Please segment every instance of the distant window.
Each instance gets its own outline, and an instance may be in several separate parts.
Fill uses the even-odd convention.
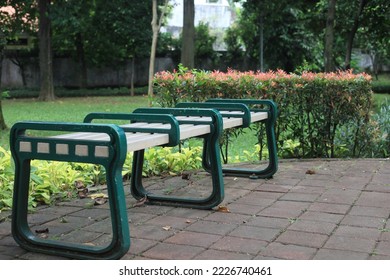
[[[218,3],[221,1],[219,0],[207,0],[207,3]]]

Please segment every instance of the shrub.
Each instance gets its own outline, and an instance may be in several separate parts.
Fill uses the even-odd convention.
[[[209,98],[235,98],[272,99],[277,103],[280,112],[276,127],[276,135],[279,147],[285,147],[286,140],[299,145],[294,148],[294,157],[338,157],[335,138],[338,129],[344,125],[352,123],[361,128],[354,136],[355,140],[370,134],[367,132],[372,102],[371,77],[365,74],[354,74],[350,71],[333,73],[317,73],[304,72],[300,75],[294,74],[288,74],[282,71],[261,73],[262,72],[241,72],[230,70],[226,73],[215,71],[211,72],[195,70],[189,70],[180,66],[179,71],[157,73],[154,80],[157,102],[163,106],[173,106],[180,101],[204,101]],[[264,145],[264,133],[258,130],[260,148]],[[357,156],[350,151],[347,156]]]

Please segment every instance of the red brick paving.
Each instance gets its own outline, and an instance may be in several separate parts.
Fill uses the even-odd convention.
[[[122,259],[197,259],[270,260],[275,259],[298,260],[363,260],[367,259],[390,260],[390,160],[297,160],[280,162],[278,171],[273,178],[268,180],[225,177],[225,211],[211,210],[200,210],[162,206],[147,205],[133,208],[135,201],[129,194],[127,199],[131,239],[131,249]],[[71,240],[91,244],[100,244],[110,240],[110,219],[107,211],[108,205],[96,206],[91,209],[85,209],[86,199],[60,203],[54,207],[42,207],[28,217],[34,228],[49,228],[48,236],[63,240]],[[9,259],[61,259],[60,257],[28,252],[18,246],[11,236],[9,212],[3,211],[0,215],[0,260]],[[153,178],[146,180],[145,185],[151,185],[154,191],[164,190],[169,184],[180,186],[180,193],[187,192],[180,177],[175,178]],[[199,187],[201,192],[210,188],[210,177],[201,172],[197,176],[199,184],[189,186],[188,192],[197,193]],[[305,174],[308,169],[315,170],[315,174]]]

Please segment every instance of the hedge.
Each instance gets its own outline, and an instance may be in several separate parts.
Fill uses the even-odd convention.
[[[154,78],[154,85],[157,101],[161,106],[173,106],[180,101],[203,101],[209,98],[234,98],[273,99],[277,104],[280,112],[277,123],[276,130],[279,151],[284,157],[317,157],[362,156],[363,146],[362,139],[370,138],[370,143],[377,141],[379,136],[371,133],[376,124],[369,120],[372,106],[371,76],[364,74],[355,74],[349,71],[330,73],[317,73],[305,72],[299,75],[286,73],[282,71],[258,72],[242,72],[231,70],[226,72],[191,70],[181,67],[178,71],[157,73]],[[283,147],[290,142],[296,143],[293,150],[287,155],[283,155]],[[258,144],[264,145],[264,133],[259,129],[258,134]],[[348,135],[352,134],[352,138],[344,139],[342,133],[348,126]]]

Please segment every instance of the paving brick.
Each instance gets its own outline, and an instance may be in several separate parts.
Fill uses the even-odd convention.
[[[390,258],[390,242],[388,241],[379,241],[376,248],[375,249],[375,254],[384,255],[389,256]]]
[[[266,243],[268,242],[251,239],[242,238],[230,236],[226,236],[228,237],[223,237],[209,248],[224,251],[236,252],[240,253],[256,255],[261,250],[269,243]]]
[[[248,226],[241,226],[229,233],[229,236],[232,236],[244,238],[250,238],[258,240],[268,241],[269,242],[273,240],[280,234],[280,230],[276,229],[268,228],[264,228]]]
[[[268,228],[283,229],[290,225],[290,220],[286,218],[279,218],[269,217],[259,216],[255,216],[246,223],[246,225],[251,226],[255,226]]]
[[[390,213],[390,208],[366,207],[368,206],[353,206],[350,211],[349,213],[350,215],[363,216],[368,216],[372,217],[385,218],[389,217]]]
[[[176,229],[183,229],[189,226],[189,224],[193,223],[195,220],[187,219],[189,218],[177,217],[167,216],[163,215],[165,216],[158,216],[148,221],[147,223],[150,224],[162,227],[170,227]]]
[[[298,186],[294,186],[290,191],[290,192],[295,193],[315,194],[321,194],[326,191],[327,188],[325,187],[318,187],[308,186],[296,185]]]
[[[198,255],[205,250],[204,248],[192,246],[185,245],[171,244],[161,243],[144,252],[141,256],[152,259],[171,260],[188,260],[192,259]]]
[[[249,254],[246,254],[234,252],[221,251],[212,249],[209,249],[201,253],[194,258],[192,259],[197,260],[249,260],[253,259],[253,256]]]
[[[390,174],[386,173],[374,173],[371,182],[373,184],[381,184],[389,186],[390,178]]]
[[[277,259],[296,260],[307,260],[312,259],[317,251],[317,249],[313,248],[306,247],[288,244],[284,244],[275,242],[268,245],[264,251],[260,252],[259,256],[277,258]]]
[[[381,233],[380,240],[383,241],[389,241],[390,243],[390,231],[388,230],[384,230],[384,231],[381,229],[380,228]]]
[[[330,189],[325,192],[318,198],[318,202],[334,203],[339,204],[353,204],[356,199],[357,199],[361,192],[356,190],[344,189]]]
[[[362,192],[361,196],[359,198],[356,203],[356,205],[364,206],[379,207],[389,209],[390,193],[370,192]]]
[[[5,222],[0,222],[0,238],[3,234],[4,236],[6,235],[10,235],[11,233],[11,222],[9,221],[3,221]]]
[[[230,212],[232,213],[248,215],[252,216],[255,215],[268,206],[260,205],[254,205],[242,204],[233,202],[228,205],[227,206]]]
[[[188,231],[200,232],[212,234],[224,235],[230,232],[239,226],[232,224],[227,224],[209,221],[199,221],[192,224],[188,227],[185,229]]]
[[[289,192],[280,198],[280,200],[293,201],[312,202],[314,202],[317,198],[319,195],[320,194],[302,193],[297,193]]]
[[[327,241],[323,247],[324,248],[330,249],[347,250],[351,251],[367,253],[371,253],[373,250],[375,246],[376,242],[376,240],[370,240],[359,238],[350,237],[342,236],[331,236],[328,241]]]
[[[314,258],[314,260],[366,260],[371,256],[367,253],[363,253],[350,251],[342,250],[322,249],[320,249],[317,253]]]
[[[203,247],[208,247],[220,239],[221,239],[221,235],[215,235],[203,233],[195,232],[182,231],[177,233],[164,241],[164,242],[169,243],[185,245],[189,245]]]
[[[283,218],[295,218],[299,216],[309,207],[310,203],[306,202],[284,201],[278,201],[268,208],[265,209],[258,213],[261,215],[264,216]]]
[[[349,226],[341,225],[335,230],[334,235],[336,236],[340,235],[341,236],[353,237],[358,238],[373,240],[376,240],[380,238],[381,232],[378,228],[371,228],[361,227]]]
[[[132,238],[130,247],[129,254],[138,255],[144,252],[149,249],[158,244],[158,242],[149,240],[136,238]]]
[[[225,212],[216,212],[204,218],[204,220],[217,222],[221,223],[234,224],[241,224],[247,222],[251,217],[250,215],[246,215],[242,214]]]
[[[146,239],[161,241],[166,239],[174,234],[174,230],[166,230],[162,228],[164,227],[148,224],[144,224],[146,225],[138,226],[133,226],[130,231],[130,236],[135,238]]]
[[[302,214],[299,218],[301,220],[309,220],[326,222],[338,224],[344,217],[343,215],[337,214],[327,213],[311,211],[306,211],[306,212]]]
[[[256,191],[268,192],[285,193],[286,193],[293,188],[294,185],[289,184],[283,183],[285,184],[267,183],[263,184],[255,188]]]
[[[283,195],[282,193],[264,192],[254,192],[249,195],[244,196],[237,200],[236,201],[237,203],[253,205],[258,205],[267,206],[273,204],[277,199]]]
[[[352,206],[344,204],[329,203],[317,202],[312,203],[308,209],[309,211],[313,211],[320,212],[335,214],[346,214]]]
[[[193,220],[198,220],[204,218],[214,212],[211,209],[210,211],[197,209],[187,208],[173,208],[173,209],[167,212],[166,215],[172,216],[175,217],[180,217]],[[136,216],[140,215],[139,214],[135,215]]]
[[[316,233],[327,235],[331,235],[334,230],[337,226],[335,223],[331,223],[319,221],[305,220],[299,220],[298,218],[298,220],[291,224],[291,226],[287,229],[291,230],[307,232]]]
[[[384,226],[383,218],[373,217],[362,216],[346,215],[344,219],[340,223],[344,225],[363,227],[376,228],[380,228]]]
[[[375,184],[371,183],[367,185],[365,189],[367,191],[378,192],[389,193],[390,191],[390,185],[389,183],[385,184]]]
[[[285,244],[291,244],[303,246],[308,247],[320,248],[326,241],[329,237],[326,235],[315,233],[301,232],[303,231],[286,230],[288,231],[283,232],[276,240],[276,242],[279,242]]]

